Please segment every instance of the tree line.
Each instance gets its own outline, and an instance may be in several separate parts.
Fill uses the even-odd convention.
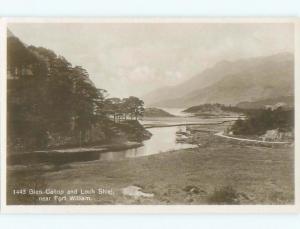
[[[137,120],[138,117],[143,115],[144,111],[144,102],[140,99],[136,97],[132,96],[128,97],[130,98],[122,98],[124,99],[116,98],[109,98],[105,100],[104,107],[105,112],[106,112],[114,117],[113,118],[114,122],[121,122],[121,120],[133,119]]]

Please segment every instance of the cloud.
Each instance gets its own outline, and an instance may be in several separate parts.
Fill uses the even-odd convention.
[[[181,72],[177,71],[166,71],[165,74],[166,83],[170,85],[174,85],[183,80],[184,76]]]
[[[148,66],[137,66],[130,72],[129,72],[128,76],[125,76],[127,79],[135,83],[145,83],[150,82],[156,79],[156,74],[155,70],[152,69]]]

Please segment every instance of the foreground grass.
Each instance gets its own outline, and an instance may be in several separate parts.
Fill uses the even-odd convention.
[[[8,204],[15,204],[129,204],[292,204],[294,200],[294,148],[269,148],[253,146],[237,145],[224,141],[210,133],[199,132],[194,135],[194,141],[203,144],[200,148],[180,150],[144,157],[115,161],[97,161],[74,163],[58,165],[15,166],[8,168]],[[66,201],[58,202],[52,201],[45,203],[39,201],[36,196],[12,196],[12,189],[27,188],[86,189],[93,188],[113,191],[113,195],[101,195],[91,194],[91,201]],[[137,198],[121,194],[122,188],[133,185],[141,187],[143,192],[155,194],[150,198],[143,197]]]

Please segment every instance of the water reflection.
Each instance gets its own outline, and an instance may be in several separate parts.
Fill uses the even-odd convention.
[[[176,132],[182,130],[182,127],[174,126],[175,127],[152,128],[148,130],[152,133],[152,137],[148,140],[143,142],[144,146],[138,148],[132,149],[116,152],[112,152],[104,153],[100,155],[100,160],[115,160],[127,158],[146,156],[156,154],[173,150],[183,149],[196,147],[195,145],[184,143],[180,143],[176,142]]]

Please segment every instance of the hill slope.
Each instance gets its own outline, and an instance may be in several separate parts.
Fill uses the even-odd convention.
[[[286,108],[290,108],[294,107],[294,97],[292,96],[287,96],[283,97],[280,97],[272,98],[264,100],[260,100],[252,102],[241,102],[236,105],[238,108],[245,109],[261,109],[266,107],[267,106],[273,106],[277,104],[281,104],[285,106]]]
[[[175,116],[161,109],[157,108],[145,108],[144,117],[173,117]]]
[[[294,59],[292,54],[286,53],[281,53],[272,56],[244,59],[232,62],[221,62],[217,64],[212,68],[208,69],[184,83],[174,87],[161,89],[145,96],[144,100],[147,105],[150,104],[154,106],[165,107],[187,107],[197,105],[204,103],[217,103],[230,104],[234,105],[243,101],[253,101],[283,96],[289,96],[293,95],[294,75]],[[164,90],[164,94],[159,92]]]

